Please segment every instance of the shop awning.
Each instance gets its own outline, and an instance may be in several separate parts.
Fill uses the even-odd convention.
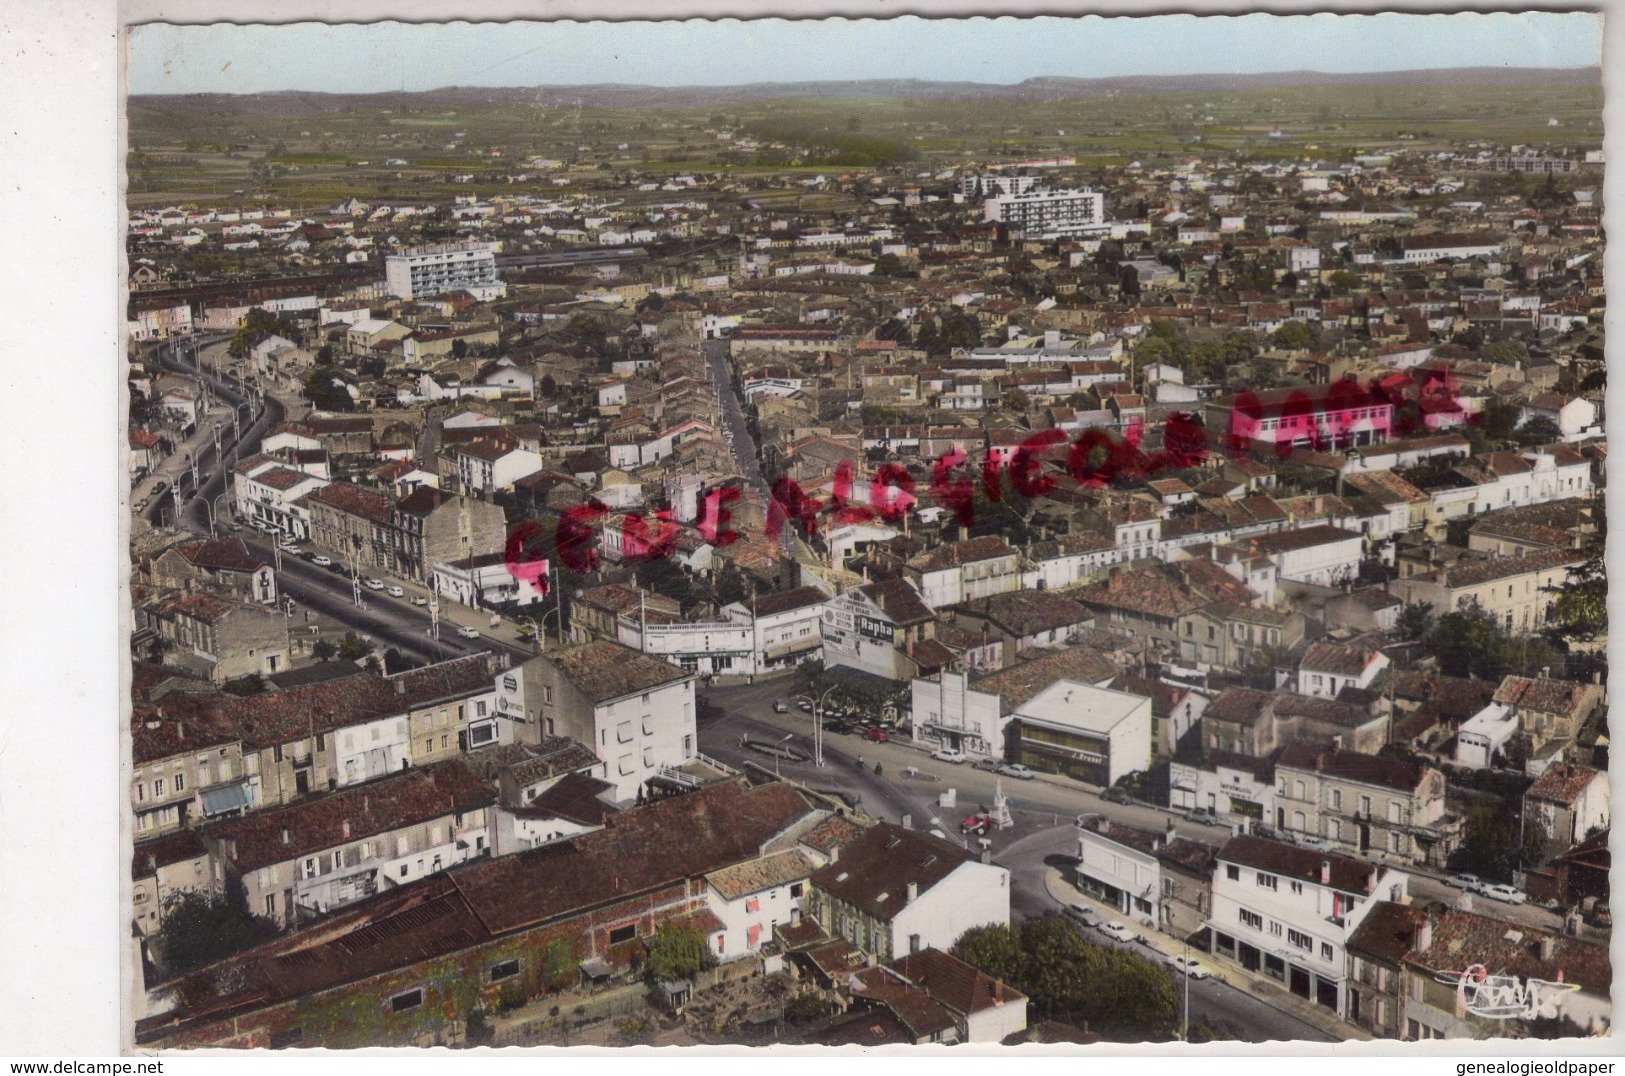
[[[247,808],[251,803],[248,787],[242,784],[233,784],[204,791],[201,795],[202,812],[205,818]]]

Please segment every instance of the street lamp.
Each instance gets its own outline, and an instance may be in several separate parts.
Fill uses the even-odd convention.
[[[225,491],[213,498],[206,499],[205,503],[208,513],[211,539],[216,538],[216,525],[217,517],[215,509],[218,502],[230,496],[229,491]]]
[[[780,777],[780,765],[783,749],[785,744],[794,737],[795,733],[789,733],[774,744],[775,774],[776,779]]]
[[[796,696],[797,701],[805,700],[813,705],[814,734],[813,738],[814,764],[819,767],[824,767],[822,713],[824,700],[840,686],[836,684],[821,694],[816,701],[806,696]]]

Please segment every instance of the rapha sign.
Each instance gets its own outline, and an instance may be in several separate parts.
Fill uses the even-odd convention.
[[[1579,990],[1578,984],[1564,982],[1560,970],[1557,980],[1525,979],[1504,975],[1491,975],[1483,964],[1474,964],[1461,971],[1444,971],[1436,973],[1436,981],[1456,987],[1458,1012],[1487,1019],[1499,1020],[1544,1018],[1553,1019],[1559,1016],[1560,1000],[1563,994]]]

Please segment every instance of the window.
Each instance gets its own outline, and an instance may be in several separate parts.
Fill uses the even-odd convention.
[[[1342,810],[1342,801],[1341,790],[1334,788],[1331,792],[1331,807],[1335,810]]]
[[[1245,925],[1257,930],[1262,930],[1263,922],[1262,916],[1258,914],[1245,909],[1239,909],[1239,919]]]
[[[144,781],[135,783],[136,798],[138,802],[144,802],[146,798],[146,786]]]
[[[179,792],[183,791],[185,787],[185,783],[184,774],[178,772],[173,775],[174,792]]]
[[[518,958],[493,965],[489,974],[489,981],[493,983],[500,982],[515,977],[519,974],[520,968]]]
[[[1321,960],[1330,961],[1333,959],[1333,947],[1330,943],[1322,942],[1320,948]]]
[[[433,737],[427,737],[425,740],[425,752],[428,753],[433,751]]]
[[[165,783],[163,778],[156,778],[153,783],[154,798],[161,797],[164,793],[164,785]]]
[[[1369,817],[1371,814],[1371,800],[1369,796],[1361,796],[1359,800],[1359,814],[1364,817]]]
[[[1277,878],[1272,874],[1258,872],[1256,875],[1256,885],[1260,887],[1271,889],[1272,891],[1277,889]]]
[[[411,1012],[421,1006],[423,999],[423,992],[421,987],[395,995],[390,998],[389,1004],[392,1012],[397,1013]]]
[[[1313,947],[1313,940],[1308,934],[1295,930],[1288,930],[1287,937],[1289,944],[1307,951],[1312,951]]]
[[[1290,883],[1291,892],[1295,894],[1301,894],[1303,891],[1303,883],[1296,881]]]
[[[1272,936],[1280,937],[1283,931],[1283,925],[1279,922],[1272,920],[1269,923],[1269,931]]]
[[[1238,866],[1234,865],[1227,865],[1226,870],[1228,880],[1235,881],[1239,881],[1240,872]]]
[[[548,704],[552,704],[553,700],[553,687],[547,684],[544,688],[544,703]]]
[[[637,935],[636,923],[612,929],[609,933],[609,944],[613,945],[620,944],[633,940]]]
[[[803,895],[804,889],[804,883],[798,882],[791,884],[789,894],[792,899],[799,898]]]

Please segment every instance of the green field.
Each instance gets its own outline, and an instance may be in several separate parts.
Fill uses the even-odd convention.
[[[990,157],[1076,156],[1081,167],[1163,162],[1219,152],[1240,159],[1345,159],[1359,152],[1395,148],[1430,149],[1475,140],[1562,150],[1600,146],[1602,90],[1599,86],[1596,85],[1345,86],[1199,94],[1148,94],[1057,100],[891,100],[797,99],[705,108],[629,109],[504,105],[388,109],[296,115],[252,115],[160,110],[137,103],[129,109],[131,202],[138,205],[170,200],[257,197],[296,203],[347,196],[423,198],[445,193],[451,175],[474,174],[475,181],[452,188],[463,194],[513,190],[504,176],[529,170],[526,159],[539,156],[568,163],[574,188],[620,187],[634,175],[710,170],[741,175],[888,166],[927,171]],[[717,139],[717,130],[785,145],[749,153]],[[408,166],[385,167],[388,158],[404,158]]]

